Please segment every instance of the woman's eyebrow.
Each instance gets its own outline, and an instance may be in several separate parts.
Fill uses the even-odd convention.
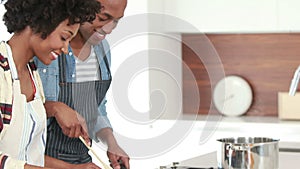
[[[71,31],[69,29],[68,31],[71,35],[72,36],[75,34]]]

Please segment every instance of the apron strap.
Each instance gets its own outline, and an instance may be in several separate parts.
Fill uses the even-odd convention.
[[[59,72],[59,82],[62,83],[66,83],[66,76],[65,78],[66,74],[65,70],[66,60],[66,56],[67,55],[63,54],[58,58]]]
[[[101,43],[103,42],[99,43],[100,49],[99,50],[101,51],[103,58],[103,59],[106,65],[106,67],[108,71],[108,75],[110,80],[111,78],[111,74],[110,67],[108,62],[106,53],[104,49],[103,43]],[[96,48],[98,49],[97,46]],[[101,72],[101,67],[100,70]],[[99,64],[100,66],[100,63]]]

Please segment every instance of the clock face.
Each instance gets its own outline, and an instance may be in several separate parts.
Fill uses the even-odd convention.
[[[252,91],[250,86],[247,82],[247,81],[242,78],[238,76],[227,76],[219,81],[217,84],[214,89],[213,96],[213,101],[215,105],[215,106],[219,112],[227,116],[239,116],[243,114],[248,110],[251,105],[252,101]]]

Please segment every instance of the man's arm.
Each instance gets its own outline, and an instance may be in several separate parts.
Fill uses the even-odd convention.
[[[88,137],[86,125],[84,120],[78,113],[68,106],[62,102],[58,102],[59,90],[60,89],[59,84],[59,69],[58,60],[54,60],[50,65],[45,65],[39,60],[35,56],[34,61],[38,69],[39,76],[42,82],[43,89],[45,97],[45,105],[44,103],[46,109],[47,117],[55,117],[62,130],[64,134],[70,137],[74,137],[78,138],[80,134],[87,142],[89,140]],[[67,56],[63,55],[62,58]]]
[[[98,108],[98,112],[99,114],[97,122],[95,128],[97,132],[96,133],[96,137],[108,146],[107,155],[113,168],[117,168],[120,167],[120,161],[125,165],[126,169],[130,169],[129,162],[129,158],[127,154],[125,152],[118,144],[113,134],[113,129],[112,131],[111,125],[108,118],[107,119],[106,102],[107,102],[105,98],[104,99]]]
[[[105,128],[103,129],[102,129],[96,134],[99,139],[108,146],[107,155],[113,168],[117,168],[120,167],[120,162],[124,164],[126,168],[126,169],[130,169],[129,161],[129,157],[125,152],[118,144],[113,134],[113,132],[111,128]]]

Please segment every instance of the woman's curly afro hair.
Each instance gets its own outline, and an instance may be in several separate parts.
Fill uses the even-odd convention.
[[[99,14],[101,5],[97,0],[8,0],[5,4],[6,12],[4,15],[3,20],[7,28],[9,33],[15,32],[16,33],[22,31],[26,26],[30,26],[34,33],[41,33],[41,38],[45,39],[50,33],[54,31],[57,26],[64,20],[69,19],[69,24],[74,24],[78,23],[81,24],[84,22],[92,22],[95,18],[98,12]]]

